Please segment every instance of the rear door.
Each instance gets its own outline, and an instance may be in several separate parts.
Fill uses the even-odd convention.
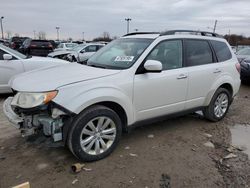
[[[14,56],[12,60],[4,60],[3,57],[4,54],[9,54],[1,49],[0,50],[0,93],[6,93],[11,92],[11,90],[9,86],[8,87],[8,83],[11,77],[23,72],[24,72],[23,63],[19,60],[17,60]]]
[[[187,39],[184,41],[185,49],[185,65],[188,69],[189,78],[187,98],[186,109],[190,109],[203,106],[205,99],[209,92],[213,84],[220,75],[222,71],[222,68],[219,63],[216,63],[217,61],[214,53],[211,47],[209,42],[206,40]]]

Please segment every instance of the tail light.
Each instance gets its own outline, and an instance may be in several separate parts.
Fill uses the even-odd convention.
[[[35,45],[30,45],[30,47],[38,47]]]
[[[241,72],[241,66],[239,62],[235,64],[236,68],[239,73]]]
[[[53,48],[53,46],[51,45],[47,46],[50,48]]]

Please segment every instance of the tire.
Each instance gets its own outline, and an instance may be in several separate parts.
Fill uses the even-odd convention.
[[[214,94],[214,95],[211,100],[209,106],[206,107],[203,111],[204,117],[208,120],[214,122],[220,121],[220,120],[224,118],[227,113],[231,103],[232,99],[232,97],[230,93],[227,89],[223,88],[219,88]],[[220,106],[218,106],[219,100],[221,99],[221,103]],[[220,96],[221,98],[219,98]],[[227,99],[227,103],[226,101]],[[223,99],[225,100],[222,100]]]
[[[111,109],[104,106],[99,105],[95,105],[87,109],[78,115],[74,121],[73,120],[73,125],[69,132],[68,143],[69,148],[71,151],[79,160],[88,162],[95,161],[102,159],[110,155],[117,145],[121,137],[122,131],[122,123],[118,115]],[[102,125],[103,130],[98,129],[98,124]]]

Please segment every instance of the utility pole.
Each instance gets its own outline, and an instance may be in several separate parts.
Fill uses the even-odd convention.
[[[129,22],[133,20],[130,18],[125,18],[125,21],[127,21],[127,33],[129,33]]]
[[[36,39],[36,32],[37,31],[33,30],[34,35],[34,39]]]
[[[2,15],[0,19],[1,23],[1,27],[2,39],[4,39],[3,26],[3,22],[2,24],[4,17]]]
[[[84,32],[82,32],[82,41],[86,41],[84,39]]]
[[[217,24],[217,20],[215,20],[213,31],[213,33],[215,33]]]
[[[57,26],[56,28],[57,32],[57,41],[59,41],[59,31],[60,27]]]

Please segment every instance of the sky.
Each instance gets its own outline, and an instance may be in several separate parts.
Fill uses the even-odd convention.
[[[56,27],[60,27],[59,32],[60,39],[72,38],[76,40],[84,38],[90,40],[96,37],[101,36],[103,32],[109,32],[111,36],[121,36],[127,33],[127,24],[124,18],[131,18],[130,27],[130,31],[135,31],[136,28],[139,31],[162,31],[174,29],[187,29],[212,31],[213,29],[215,20],[218,20],[216,32],[220,34],[226,34],[230,33],[238,34],[242,34],[246,36],[250,36],[250,0],[126,0],[122,1],[114,0],[0,0],[0,16],[4,16],[3,25],[5,36],[7,31],[13,35],[17,33],[22,36],[32,37],[36,34],[41,31],[45,32],[48,39],[56,39],[57,36]]]

